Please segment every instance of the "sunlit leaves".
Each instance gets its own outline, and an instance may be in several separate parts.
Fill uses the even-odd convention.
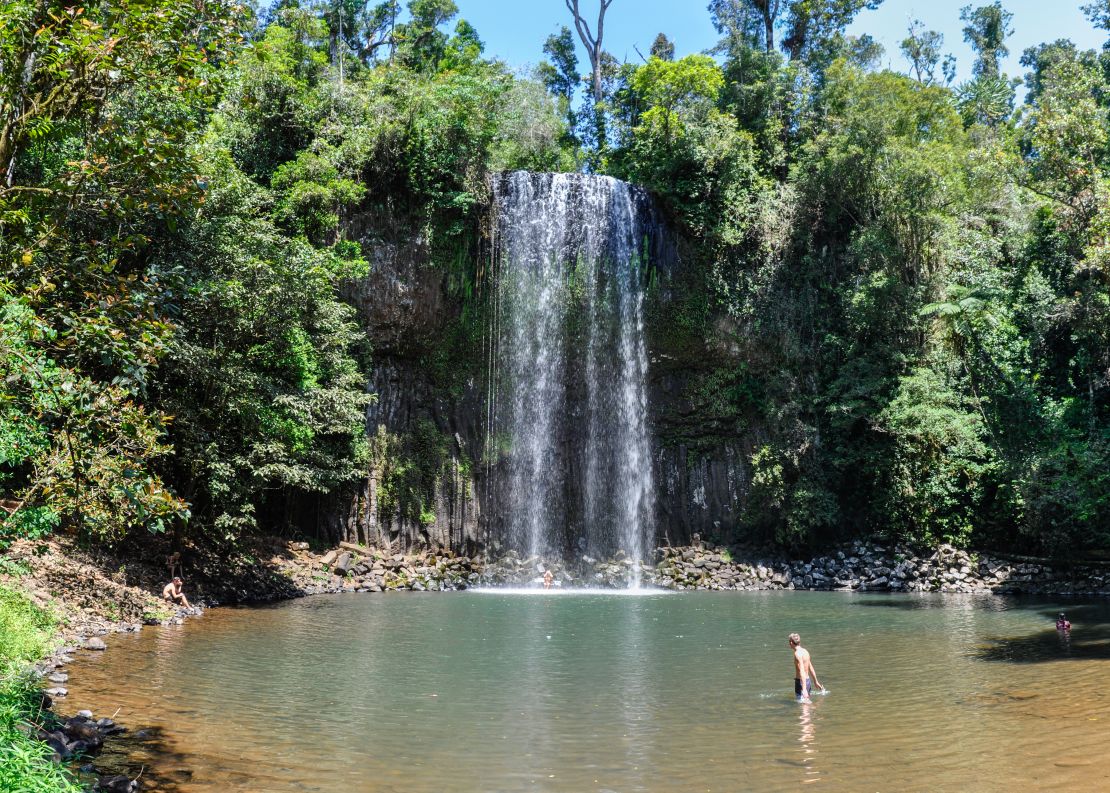
[[[15,516],[49,514],[70,526],[112,540],[134,527],[163,530],[168,519],[186,516],[185,506],[151,471],[151,462],[168,451],[161,440],[166,420],[142,405],[152,368],[163,353],[171,329],[161,312],[164,285],[144,268],[150,239],[170,228],[203,197],[190,149],[216,92],[219,68],[229,60],[245,12],[241,6],[219,0],[185,4],[148,0],[82,6],[18,1],[4,4],[0,47],[0,258],[5,264],[3,340],[7,376],[0,385],[1,409],[19,417],[20,437],[6,444],[3,488],[20,506]]]

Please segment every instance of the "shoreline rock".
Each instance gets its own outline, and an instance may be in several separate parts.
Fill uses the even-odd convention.
[[[1110,567],[1096,564],[1065,564],[1042,560],[1017,560],[987,553],[969,552],[946,544],[925,551],[901,544],[892,545],[856,541],[806,561],[738,555],[725,548],[702,545],[660,549],[662,559],[655,568],[657,585],[675,589],[764,590],[775,589],[830,591],[1068,595],[1110,596]]]

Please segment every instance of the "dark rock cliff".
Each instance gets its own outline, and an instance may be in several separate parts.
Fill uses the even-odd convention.
[[[505,526],[494,518],[503,478],[481,460],[488,428],[486,387],[489,361],[480,309],[485,253],[471,251],[472,291],[460,298],[451,273],[419,236],[384,228],[377,218],[359,217],[349,223],[348,232],[362,243],[371,267],[367,277],[347,285],[344,296],[356,309],[372,345],[373,374],[370,389],[377,397],[366,413],[371,452],[366,478],[325,508],[322,520],[330,538],[404,549],[428,544],[471,554],[500,541]],[[695,534],[725,541],[735,538],[747,489],[750,443],[743,434],[722,430],[690,394],[693,388],[713,388],[699,383],[697,372],[705,367],[705,352],[697,349],[680,355],[655,349],[653,328],[649,327],[649,409],[653,432],[652,457],[656,490],[656,544],[684,544]],[[668,284],[682,266],[681,258],[655,240],[652,244],[656,270],[651,300],[664,304],[670,299]]]

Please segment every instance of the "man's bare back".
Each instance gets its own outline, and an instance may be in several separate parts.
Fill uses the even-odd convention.
[[[809,684],[810,678],[819,689],[824,691],[824,687],[818,680],[809,651],[801,646],[800,637],[797,633],[792,633],[788,638],[788,643],[793,652],[795,675],[795,694],[800,702],[810,702],[809,693],[811,689]]]

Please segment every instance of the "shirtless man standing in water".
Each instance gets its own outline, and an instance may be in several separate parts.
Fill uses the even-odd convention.
[[[809,651],[801,646],[799,633],[791,633],[788,638],[788,643],[793,652],[795,673],[795,693],[799,702],[806,703],[812,702],[809,696],[810,686],[809,682],[811,677],[816,686],[824,692],[824,687],[818,680]]]

